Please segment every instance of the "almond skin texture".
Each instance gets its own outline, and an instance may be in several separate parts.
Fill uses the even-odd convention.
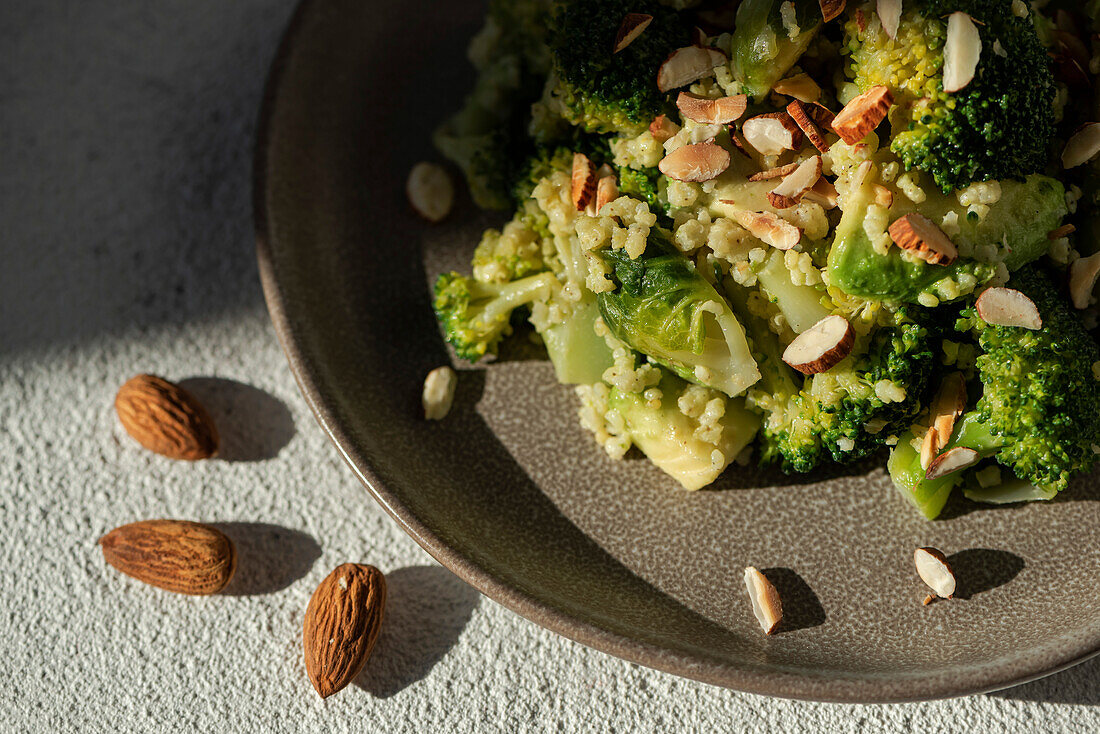
[[[358,674],[369,657],[377,640],[383,618],[386,598],[385,576],[374,566],[347,563],[337,567],[316,589],[308,605],[303,625],[303,640],[306,669],[310,680],[320,696],[326,698],[347,686]]]
[[[207,595],[219,592],[231,581],[236,568],[237,556],[233,543],[220,530],[195,522],[171,520],[150,520],[125,525],[111,531],[99,540],[105,560],[118,570],[145,583],[173,592],[192,595]]]
[[[881,123],[893,103],[892,93],[886,86],[875,86],[853,99],[836,115],[831,124],[834,131],[849,145],[857,144]]]
[[[115,398],[116,411],[125,430],[144,447],[156,453],[178,460],[196,460],[210,458],[217,454],[220,438],[213,420],[198,400],[182,387],[154,375],[142,374],[132,378],[121,387]]]

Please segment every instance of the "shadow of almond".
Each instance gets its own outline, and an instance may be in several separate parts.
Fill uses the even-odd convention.
[[[413,566],[399,569],[387,574],[387,598],[385,614],[376,646],[364,669],[354,682],[357,686],[380,698],[392,696],[413,683],[424,678],[457,641],[480,600],[480,594],[449,571],[439,566]]]
[[[237,553],[237,569],[232,580],[220,594],[231,596],[247,596],[273,593],[282,590],[307,574],[321,554],[321,548],[313,537],[303,532],[272,524],[244,522],[212,523],[234,542]]]
[[[1019,556],[1008,551],[985,549],[964,550],[948,556],[947,560],[955,575],[957,587],[954,597],[966,600],[976,595],[998,587],[1012,580],[1025,566],[1024,560]]]
[[[823,608],[817,596],[801,576],[791,569],[778,567],[763,569],[762,572],[775,587],[781,601],[783,615],[777,633],[791,632],[818,626],[825,622],[826,616]]]
[[[232,462],[251,462],[275,458],[295,435],[295,426],[289,410],[281,400],[256,387],[230,379],[211,377],[192,377],[178,383],[194,395],[206,408],[215,422],[220,436],[219,459]]]

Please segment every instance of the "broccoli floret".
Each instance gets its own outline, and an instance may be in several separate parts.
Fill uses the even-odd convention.
[[[1072,475],[1091,469],[1099,459],[1092,446],[1100,444],[1100,384],[1093,372],[1093,364],[1100,360],[1100,349],[1060,291],[1042,271],[1029,267],[1017,272],[1008,285],[1026,294],[1037,305],[1043,322],[1040,330],[987,325],[975,315],[972,319],[983,353],[976,362],[984,391],[974,410],[977,420],[967,424],[971,427],[954,438],[954,442],[983,452],[996,451],[996,460],[1041,489],[1061,491]]]
[[[781,347],[765,325],[749,328],[762,377],[760,383],[749,391],[748,404],[765,412],[762,459],[780,462],[784,471],[806,473],[828,458],[843,464],[865,458],[883,445],[886,438],[905,427],[919,411],[934,365],[933,347],[936,332],[927,325],[916,321],[904,308],[894,315],[895,324],[877,329],[865,342],[866,347],[826,372],[806,377],[799,388],[798,377],[781,359]]]
[[[435,283],[433,307],[448,342],[452,344],[458,356],[474,363],[486,355],[495,353],[500,340],[509,332],[512,313],[518,308],[550,298],[558,282],[551,273],[540,273],[506,283],[483,283],[455,272],[441,274]]]
[[[637,134],[664,109],[666,98],[656,87],[657,71],[671,52],[690,43],[689,30],[677,12],[652,0],[603,0],[594,3],[582,0],[566,3],[554,16],[548,41],[554,60],[554,68],[559,83],[552,93],[563,108],[563,115],[570,123],[590,132]],[[643,33],[619,53],[612,53],[615,37],[623,19],[629,13],[645,13],[653,16],[653,20]]]
[[[776,82],[781,80],[807,49],[822,25],[822,18],[819,3],[814,0],[797,0],[793,3],[779,0],[744,0],[738,7],[731,44],[731,73],[740,83],[744,92],[759,101],[766,96]]]
[[[543,256],[543,243],[539,232],[519,215],[499,230],[493,229],[486,230],[473,254],[472,269],[474,279],[484,283],[504,283],[546,270],[547,266]]]
[[[633,196],[646,202],[653,211],[663,210],[664,206],[660,199],[660,190],[659,185],[661,174],[657,168],[651,168],[635,169],[624,166],[618,168],[619,184],[619,190],[621,194]]]
[[[1049,59],[1029,19],[1015,16],[1005,0],[924,0],[907,4],[895,41],[888,38],[870,7],[853,9],[845,26],[847,51],[851,57],[850,74],[861,91],[876,85],[888,85],[896,95],[891,120],[894,132],[891,147],[908,168],[916,167],[929,173],[945,192],[988,179],[1020,178],[1044,170],[1055,122],[1053,104],[1056,90]],[[981,37],[982,51],[974,79],[964,88],[950,95],[943,90],[943,49],[946,37],[946,16],[958,10],[972,16]]]
[[[1017,478],[1037,487],[1032,497],[1049,497],[1065,488],[1072,475],[1092,469],[1100,457],[1092,448],[1100,442],[1100,384],[1091,367],[1100,359],[1100,349],[1052,281],[1040,270],[1030,266],[1017,272],[1008,285],[1026,294],[1037,305],[1043,322],[1040,330],[988,325],[971,308],[964,311],[959,327],[976,331],[983,353],[976,362],[983,392],[975,407],[960,419],[945,450],[964,446],[1011,469]],[[920,454],[912,445],[913,433],[902,437],[889,462],[890,475],[901,492],[929,519],[937,517],[953,488],[962,482],[966,473],[961,471],[936,480],[928,480],[920,466]],[[1020,499],[1028,498],[1027,493],[1015,492]]]
[[[540,96],[551,65],[545,48],[546,26],[554,0],[492,0],[484,27],[470,43],[469,56],[478,74],[477,82],[460,111],[436,131],[433,142],[440,151],[462,169],[476,205],[490,209],[506,209],[510,203],[510,190],[522,171],[520,163],[530,154],[532,144],[526,135],[531,105]]]

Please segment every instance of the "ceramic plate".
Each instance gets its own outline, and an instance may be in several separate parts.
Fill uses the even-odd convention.
[[[260,269],[272,318],[304,396],[338,449],[374,497],[428,552],[486,595],[562,635],[635,662],[710,683],[770,695],[836,701],[899,701],[949,696],[1004,687],[1058,670],[1094,654],[1100,640],[1100,544],[1092,541],[1100,521],[1097,482],[1080,482],[1056,502],[999,508],[953,503],[940,521],[926,522],[897,495],[879,461],[837,475],[794,478],[735,466],[709,491],[687,493],[642,458],[611,462],[577,422],[574,391],[556,384],[550,366],[536,349],[513,345],[493,365],[460,368],[456,405],[446,421],[427,423],[421,417],[419,397],[424,374],[450,360],[430,309],[429,283],[440,269],[465,268],[481,229],[502,220],[477,211],[462,194],[448,222],[430,227],[413,216],[403,196],[406,173],[419,159],[438,160],[429,143],[431,129],[458,104],[473,78],[463,51],[483,12],[481,3],[310,1],[298,9],[273,68],[261,120],[256,160],[255,203]],[[946,551],[961,581],[960,599],[921,606],[925,590],[913,571],[912,552],[922,544]],[[777,635],[764,637],[751,614],[741,573],[754,564],[775,581],[784,601],[786,620]]]

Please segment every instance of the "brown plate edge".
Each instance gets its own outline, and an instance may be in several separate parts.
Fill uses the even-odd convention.
[[[898,695],[899,681],[837,676],[814,677],[788,672],[757,672],[682,655],[665,648],[635,640],[573,616],[533,596],[521,592],[451,548],[416,517],[380,479],[339,424],[314,380],[285,309],[271,248],[267,196],[268,168],[268,144],[284,70],[295,49],[300,29],[309,13],[325,0],[300,0],[283,34],[268,73],[257,121],[253,163],[253,218],[259,274],[268,312],[301,394],[320,425],[338,449],[341,457],[384,510],[433,558],[489,598],[533,622],[578,643],[637,664],[701,682],[755,694],[810,701],[840,703],[898,703],[924,701],[985,693],[1015,686],[1060,672],[1100,654],[1100,639],[1076,646],[1052,664],[1043,665],[1044,656],[1036,654],[1017,656],[975,671],[962,686],[953,676],[912,677],[904,680],[905,695]]]

